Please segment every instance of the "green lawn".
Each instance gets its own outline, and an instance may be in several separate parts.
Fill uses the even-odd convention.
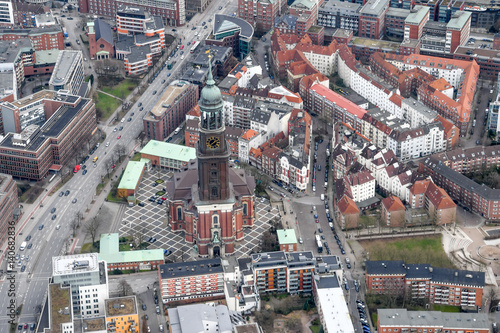
[[[138,85],[131,80],[127,79],[125,80],[124,80],[119,84],[115,86],[111,87],[103,87],[101,90],[108,93],[113,95],[119,98],[126,98],[133,90],[133,89]]]
[[[100,110],[101,112],[101,119],[103,120],[107,120],[116,110],[120,105],[121,101],[108,95],[99,92],[97,93],[98,97],[98,101],[96,104],[96,108]]]
[[[381,260],[404,260],[407,264],[426,263],[434,267],[451,268],[456,268],[447,256],[443,249],[442,245],[441,234],[435,236],[431,236],[408,238],[402,238],[391,241],[385,240],[363,241],[361,243],[366,252],[369,252],[369,259],[374,261]]]
[[[83,244],[81,249],[80,252],[81,253],[90,253],[92,249],[92,243],[87,243]]]
[[[313,333],[319,333],[321,329],[321,326],[319,325],[313,325],[309,327]]]
[[[140,153],[136,153],[131,160],[134,161],[140,161],[141,157],[141,154]]]
[[[457,306],[447,305],[434,304],[433,307],[433,309],[434,311],[447,312],[459,313],[460,311],[460,307]]]

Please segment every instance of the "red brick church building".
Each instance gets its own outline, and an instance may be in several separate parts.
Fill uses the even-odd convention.
[[[174,174],[173,178],[167,183],[168,201],[168,222],[174,232],[184,232],[186,242],[193,244],[198,250],[199,255],[206,257],[216,257],[235,253],[235,242],[244,240],[244,227],[252,227],[254,222],[254,195],[255,183],[253,177],[246,175],[243,169],[235,169],[230,164],[230,151],[226,137],[223,110],[223,102],[220,90],[215,84],[210,66],[206,85],[201,91],[199,103],[201,114],[199,133],[199,140],[197,146],[197,160],[190,163],[187,170]]]

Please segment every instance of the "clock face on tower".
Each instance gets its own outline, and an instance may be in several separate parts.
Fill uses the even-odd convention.
[[[215,149],[219,147],[220,145],[220,139],[217,137],[208,137],[206,141],[206,143],[207,147],[211,149]]]

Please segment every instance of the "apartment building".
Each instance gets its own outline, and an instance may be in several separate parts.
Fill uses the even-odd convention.
[[[18,40],[27,38],[30,40],[35,51],[47,50],[51,50],[55,49],[60,50],[64,50],[64,38],[62,28],[59,26],[53,26],[49,27],[24,29],[0,29],[0,40],[13,42]],[[19,4],[18,2],[13,4]]]
[[[156,16],[161,16],[165,23],[169,26],[183,26],[186,22],[186,16],[185,9],[186,5],[185,0],[175,0],[171,1],[167,0],[161,0],[145,3],[140,0],[78,0],[78,5],[80,13],[85,13],[112,18],[116,16],[119,8],[125,7],[134,8],[138,8]]]
[[[50,89],[56,91],[62,90],[69,91],[72,95],[77,95],[84,81],[83,55],[82,51],[70,50],[61,50],[59,53],[55,67],[49,82]]]
[[[251,254],[252,261],[250,268],[253,274],[253,279],[259,293],[270,292],[285,292],[293,294],[298,293],[312,293],[313,276],[315,265],[315,260],[312,252],[266,252],[268,253]]]
[[[467,332],[488,333],[490,325],[487,314],[479,313],[447,313],[436,311],[409,311],[403,308],[399,309],[377,309],[377,332],[454,332],[463,331]]]
[[[12,3],[13,25],[23,28],[29,28],[36,27],[36,15],[44,14],[50,10],[44,5],[42,1],[28,1],[24,2],[18,1],[9,1]]]
[[[305,37],[296,45],[294,49],[302,52],[305,57],[314,67],[317,70],[322,74],[328,76],[332,74],[336,71],[337,51],[338,47],[336,41],[332,41],[328,46],[318,45],[314,45],[311,40],[307,37]]]
[[[247,129],[241,136],[238,141],[238,159],[245,163],[249,163],[249,158],[250,150],[256,148],[261,145],[264,141],[261,134],[251,129]]]
[[[347,230],[357,228],[359,220],[360,210],[354,201],[349,195],[345,194],[338,200],[338,196],[334,203],[335,214],[336,218],[335,219],[339,227],[343,230]]]
[[[500,220],[500,190],[490,188],[484,185],[480,185],[472,180],[446,165],[446,163],[439,160],[434,157],[429,157],[419,163],[419,172],[427,176],[431,176],[434,182],[448,193],[452,199],[458,202],[461,206],[466,207],[472,211],[476,212],[485,218],[491,220]],[[498,150],[494,154],[500,154]]]
[[[404,37],[404,33],[405,21],[410,13],[410,9],[394,8],[390,7],[387,11],[385,18],[385,29],[386,29],[385,33],[386,35],[400,38]]]
[[[108,299],[105,300],[106,320],[106,328],[107,332],[125,333],[136,332],[140,332],[139,310],[136,296],[127,296]]]
[[[392,195],[382,200],[381,211],[381,218],[385,226],[390,227],[403,227],[405,222],[405,207],[399,198]]]
[[[77,318],[86,318],[99,317],[105,315],[105,299],[109,297],[108,286],[108,277],[105,261],[99,261],[97,252],[88,254],[82,254],[52,257],[52,283],[59,284],[70,287],[72,303],[72,313]]]
[[[49,119],[42,125],[29,125],[20,133],[7,133],[0,142],[0,172],[24,179],[41,180],[51,171],[56,172],[60,170],[63,165],[67,164],[78,150],[81,142],[85,142],[96,130],[97,126],[95,114],[95,105],[92,100],[55,91],[52,97],[47,96],[44,102],[45,118]],[[13,104],[10,108],[14,110]]]
[[[237,95],[234,100],[233,106],[231,110],[233,113],[228,115],[229,124],[233,126],[239,127],[245,129],[249,129],[250,125],[251,115],[255,107],[256,101],[254,98]]]
[[[238,11],[237,16],[254,26],[256,30],[267,31],[273,27],[275,19],[278,15],[284,14],[287,6],[287,0],[259,0],[255,1],[251,0],[238,0]]]
[[[14,4],[10,1],[6,0],[2,0],[1,2],[0,0],[0,25],[2,26],[6,26],[13,25],[14,23],[14,13],[13,6]]]
[[[311,108],[309,111],[320,115],[331,122],[340,122],[348,125],[357,131],[361,131],[362,127],[362,120],[364,115],[367,111],[346,98],[328,88],[327,88],[320,84],[314,84],[306,93],[311,96],[306,99],[311,100]]]
[[[350,169],[354,164],[357,160],[357,156],[352,150],[345,147],[339,143],[334,149],[331,154],[332,158],[332,171],[334,180],[343,179],[348,173]]]
[[[388,0],[367,0],[359,12],[359,19],[358,36],[363,37],[374,39],[380,39],[383,35],[386,29],[385,22],[385,17],[388,10],[390,1]]]
[[[318,24],[325,27],[335,28],[348,30],[352,30],[355,35],[358,31],[359,21],[359,15],[362,5],[358,3],[353,3],[334,0],[323,2],[319,8],[318,13]]]
[[[314,297],[315,303],[318,309],[318,313],[324,332],[338,332],[340,327],[342,332],[347,333],[352,333],[356,332],[353,325],[351,316],[343,290],[340,284],[340,279],[336,275],[332,276],[321,276],[317,275],[314,280]]]
[[[150,140],[164,141],[172,132],[184,122],[187,112],[196,105],[199,98],[199,90],[197,86],[188,82],[175,80],[165,90],[151,110],[147,112],[143,120],[146,137]]]
[[[459,306],[481,306],[483,298],[483,289],[485,285],[485,273],[483,272],[451,269],[432,267],[428,264],[406,264],[402,261],[367,261],[365,270],[367,290],[377,293],[385,293],[402,294],[406,291],[407,295],[414,299],[424,299],[433,304],[441,304]]]
[[[218,259],[210,259],[179,263],[172,263],[160,265],[158,272],[161,294],[164,304],[174,302],[180,302],[187,303],[212,300],[224,298],[224,273],[220,258]]]
[[[423,31],[425,24],[429,21],[430,13],[430,8],[426,6],[417,5],[412,8],[409,14],[406,18],[404,24],[404,39],[409,39],[418,40],[422,37]]]
[[[431,180],[426,179],[424,180],[417,181],[409,188],[407,201],[412,209],[425,208],[428,212],[430,217],[433,221],[437,225],[454,223],[456,218],[456,205],[447,193],[443,189],[438,186]]]

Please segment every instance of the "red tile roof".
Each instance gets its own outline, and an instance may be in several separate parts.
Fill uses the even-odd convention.
[[[312,86],[311,90],[324,97],[330,101],[333,102],[341,108],[346,110],[360,119],[362,119],[363,115],[367,113],[367,111],[351,101],[329,89],[319,84],[317,84]]]
[[[391,212],[405,210],[405,207],[399,198],[395,196],[390,196],[382,200],[382,203],[387,211]]]
[[[248,129],[242,136],[243,139],[249,140],[255,137],[258,133],[255,131],[251,129]]]
[[[342,214],[342,215],[355,214],[359,214],[360,212],[359,208],[357,206],[353,200],[346,195],[345,195],[338,201],[337,205],[338,209]]]

